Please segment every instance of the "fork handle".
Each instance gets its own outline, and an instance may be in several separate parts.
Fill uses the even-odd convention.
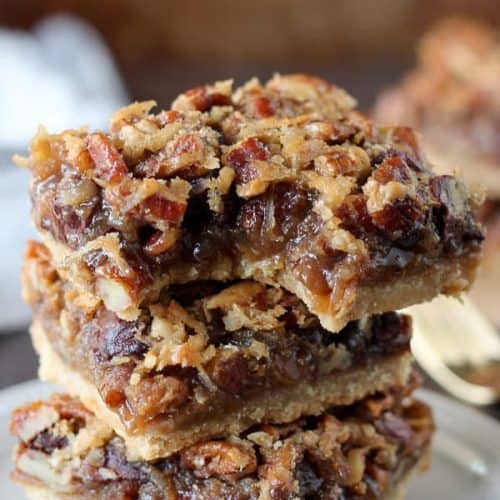
[[[445,390],[457,398],[471,404],[481,406],[490,405],[494,403],[498,400],[498,395],[493,389],[488,387],[470,383],[455,374],[441,359],[430,345],[423,335],[420,335],[416,330],[412,340],[412,349],[414,356],[420,365],[433,380]]]

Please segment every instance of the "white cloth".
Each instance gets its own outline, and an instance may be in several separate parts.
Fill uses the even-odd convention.
[[[88,125],[92,128],[105,128],[111,113],[126,102],[127,96],[109,51],[96,30],[79,19],[65,15],[48,18],[37,25],[32,32],[24,32],[0,29],[0,59],[3,77],[0,81],[0,333],[25,326],[30,318],[28,308],[22,304],[20,297],[20,270],[26,239],[36,237],[29,220],[28,173],[13,166],[10,157],[15,152],[22,154],[26,152],[29,141],[41,123],[51,132]]]

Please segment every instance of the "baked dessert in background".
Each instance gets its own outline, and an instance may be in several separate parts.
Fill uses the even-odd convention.
[[[460,170],[469,184],[486,188],[489,197],[500,197],[500,92],[498,84],[500,80],[500,33],[484,24],[464,18],[450,18],[438,23],[420,40],[416,67],[392,88],[381,94],[374,109],[374,118],[385,124],[395,123],[413,127],[421,132],[425,151],[437,171],[449,173]]]
[[[375,118],[384,123],[396,123],[414,127],[421,132],[423,148],[437,171],[448,173],[459,171],[472,188],[486,191],[487,199],[479,211],[480,217],[486,228],[487,238],[484,249],[484,258],[477,282],[471,291],[471,296],[496,324],[500,326],[500,313],[497,304],[500,282],[500,164],[500,36],[499,31],[479,22],[464,18],[450,18],[439,23],[424,36],[419,44],[417,65],[396,85],[381,95],[377,102],[374,112]]]
[[[63,394],[54,394],[48,400],[29,403],[15,410],[12,416],[11,430],[19,440],[15,455],[14,480],[23,486],[31,499],[107,499],[111,498],[164,499],[183,498],[211,500],[224,498],[247,499],[281,498],[376,499],[403,498],[407,481],[413,473],[426,466],[433,427],[432,415],[428,407],[400,390],[377,394],[349,406],[335,408],[316,417],[310,417],[284,425],[259,425],[238,436],[200,442],[166,458],[154,461],[139,461],[128,458],[125,443],[77,400]]]
[[[435,175],[428,169],[413,132],[409,128],[379,126],[356,112],[354,99],[334,85],[307,75],[276,76],[264,85],[253,79],[233,92],[231,80],[189,90],[177,98],[170,109],[150,114],[154,102],[136,103],[113,115],[108,133],[81,130],[52,135],[42,129],[32,142],[29,157],[16,161],[32,170],[33,219],[59,271],[81,289],[102,299],[106,307],[124,319],[137,319],[141,305],[153,303],[167,286],[191,281],[249,279],[284,288],[300,298],[328,331],[338,332],[350,321],[366,315],[400,308],[430,299],[440,293],[455,294],[467,289],[475,275],[482,233],[471,212],[474,205],[462,183],[453,177]]]
[[[306,414],[317,414],[334,405],[350,404],[370,394],[406,384],[411,364],[410,348],[411,322],[406,315],[390,312],[354,320],[335,336],[325,330],[299,299],[282,289],[247,281],[229,285],[218,283],[192,283],[169,288],[156,303],[144,308],[137,320],[124,321],[94,298],[83,295],[61,279],[51,264],[49,252],[43,245],[31,242],[27,249],[23,273],[23,296],[33,309],[32,338],[40,359],[40,377],[61,386],[74,395],[121,436],[142,460],[162,457],[205,438],[238,433],[259,422],[289,422]]]

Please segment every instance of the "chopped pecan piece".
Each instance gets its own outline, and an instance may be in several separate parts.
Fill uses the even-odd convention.
[[[97,177],[112,184],[120,182],[128,173],[128,169],[122,156],[107,136],[101,133],[94,133],[89,136],[86,142],[89,153],[95,165]]]
[[[257,469],[257,460],[253,447],[246,445],[235,444],[227,442],[211,441],[192,446],[180,453],[180,458],[182,467],[193,471],[195,476],[201,478],[208,478],[214,476],[220,476],[232,480],[238,479],[251,474]]]
[[[253,163],[255,161],[267,161],[270,157],[270,152],[264,143],[255,137],[251,137],[238,144],[226,155],[225,160],[226,163],[235,170],[237,182],[246,183],[248,182],[257,176],[257,171]]]
[[[22,440],[28,441],[34,438],[39,433],[51,427],[58,419],[58,414],[53,408],[40,402],[34,402],[19,408],[13,413],[10,428],[11,432],[21,437]]]
[[[188,399],[190,392],[186,382],[172,376],[157,375],[141,379],[137,385],[128,386],[125,391],[129,404],[133,412],[140,415],[148,415],[150,419],[162,414],[168,413],[182,405]]]
[[[183,216],[187,208],[187,204],[169,200],[159,195],[154,195],[144,200],[144,208],[148,211],[157,219],[172,222],[178,222]]]
[[[194,88],[187,91],[176,99],[172,105],[172,108],[177,111],[183,111],[192,109],[203,112],[207,111],[214,106],[222,106],[231,104],[231,81],[227,81],[223,82],[219,82],[213,85],[205,85]]]
[[[126,398],[124,391],[128,384],[133,370],[133,365],[130,363],[109,367],[104,370],[101,376],[101,380],[98,388],[106,404],[113,408],[117,408],[125,402]]]
[[[253,94],[254,95],[250,94],[247,98],[245,104],[245,112],[250,116],[252,116],[258,119],[263,118],[268,118],[274,116],[279,105],[276,101],[271,100],[268,96],[263,95],[258,91]]]

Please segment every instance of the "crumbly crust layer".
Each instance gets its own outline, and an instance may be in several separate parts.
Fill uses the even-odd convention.
[[[458,168],[462,170],[467,181],[474,186],[481,185],[487,188],[489,196],[500,197],[500,182],[498,172],[500,161],[500,94],[497,89],[500,78],[500,37],[498,32],[486,25],[468,19],[451,18],[439,23],[422,38],[419,45],[417,66],[396,86],[381,95],[375,109],[375,117],[386,123],[399,123],[414,127],[422,132],[424,148],[438,171],[452,172]]]
[[[180,409],[170,416],[158,417],[155,422],[146,424],[132,430],[125,426],[118,412],[112,409],[103,399],[96,386],[83,377],[79,371],[64,363],[51,345],[42,327],[35,322],[31,330],[33,342],[40,359],[39,377],[43,380],[60,385],[72,395],[80,398],[84,404],[126,441],[129,450],[133,450],[137,457],[148,460],[166,456],[199,440],[239,433],[259,422],[289,422],[304,415],[318,414],[330,406],[350,404],[370,394],[396,386],[402,386],[407,382],[411,368],[412,359],[409,353],[387,357],[376,361],[369,361],[362,366],[320,377],[315,381],[306,380],[271,390],[265,390],[230,405],[215,407],[194,417]]]
[[[82,289],[101,298],[109,309],[128,319],[138,318],[140,304],[155,302],[161,290],[174,283],[205,279],[227,280],[249,278],[284,287],[297,295],[330,331],[337,332],[360,313],[377,313],[374,297],[358,298],[368,286],[402,283],[451,259],[473,269],[477,262],[482,233],[471,214],[471,201],[463,185],[453,177],[431,174],[412,130],[399,127],[381,128],[354,110],[355,101],[339,88],[307,75],[276,76],[264,85],[254,79],[233,92],[230,80],[190,90],[177,98],[171,110],[150,114],[153,103],[136,103],[120,111],[111,119],[110,132],[69,131],[53,136],[42,130],[32,143],[30,158],[17,160],[32,171],[31,190],[34,220],[60,271]],[[426,298],[451,288],[441,281],[428,288]],[[457,292],[469,286],[470,273],[463,271]],[[409,296],[403,304],[394,293],[390,309],[408,305]]]
[[[358,402],[354,405],[332,409],[320,415],[284,425],[258,425],[244,433],[218,440],[202,441],[167,458],[150,462],[128,460],[124,442],[76,400],[64,395],[54,395],[47,401],[30,403],[14,411],[10,430],[20,439],[15,456],[16,464],[15,479],[32,491],[49,491],[64,498],[154,498],[160,499],[183,498],[200,499],[233,498],[241,499],[290,498],[310,498],[311,493],[321,499],[390,498],[404,480],[425,457],[433,431],[432,417],[428,407],[399,391],[389,391]]]

